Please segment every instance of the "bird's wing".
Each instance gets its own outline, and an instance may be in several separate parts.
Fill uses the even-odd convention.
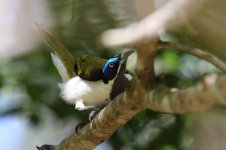
[[[73,65],[75,62],[75,58],[63,45],[42,25],[35,22],[33,24],[34,27],[41,35],[49,44],[53,49],[56,54],[61,61],[61,63],[64,67],[66,70],[66,72],[67,76],[72,77],[76,76],[75,75],[73,67]]]
[[[95,81],[102,80],[103,76],[103,67],[106,61],[105,59],[97,58],[99,57],[89,56],[80,56],[78,57],[77,58],[76,65],[78,72],[77,71],[78,76],[85,80],[91,81]]]

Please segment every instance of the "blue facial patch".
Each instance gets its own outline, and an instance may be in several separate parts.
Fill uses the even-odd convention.
[[[118,64],[119,59],[116,57],[112,57],[114,58],[110,58],[105,64],[103,70],[104,75],[108,78],[111,79],[115,77],[113,76],[115,76],[117,72]]]

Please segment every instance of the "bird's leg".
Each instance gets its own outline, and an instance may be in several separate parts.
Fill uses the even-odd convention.
[[[80,133],[78,131],[93,120],[98,113],[108,104],[106,103],[103,104],[99,105],[95,108],[96,109],[92,111],[89,115],[89,119],[85,121],[78,124],[75,128],[75,132],[78,134]]]
[[[107,104],[108,103],[103,103],[105,104],[98,105],[89,115],[89,121],[92,121],[95,117]]]

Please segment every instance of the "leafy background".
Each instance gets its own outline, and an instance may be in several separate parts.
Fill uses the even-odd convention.
[[[87,113],[80,112],[74,109],[74,107],[63,102],[59,97],[59,90],[57,84],[61,79],[53,65],[50,56],[50,52],[51,48],[44,42],[39,40],[41,39],[36,32],[32,30],[34,38],[41,43],[29,48],[29,52],[14,56],[0,59],[0,149],[12,150],[17,149],[26,150],[35,149],[35,145],[41,145],[45,143],[52,144],[56,144],[66,136],[73,132],[75,125],[83,120],[87,117]],[[224,119],[225,111],[223,107],[217,107],[206,113],[187,113],[182,115],[164,114],[147,110],[143,110],[139,113],[123,127],[118,130],[110,139],[95,149],[109,150],[112,149],[133,150],[190,150],[194,149],[217,150],[223,150],[226,146],[224,140],[226,136],[226,123]],[[42,4],[47,5],[45,11],[49,11],[49,15],[44,14],[44,20],[38,17],[34,18],[52,28],[48,29],[75,55],[92,55],[104,58],[109,58],[119,51],[113,51],[101,46],[98,40],[98,36],[104,31],[111,28],[121,27],[135,21],[134,15],[130,14],[127,10],[127,5],[120,0],[102,0],[96,1],[88,0],[84,1],[78,0],[66,0],[62,1],[58,0],[53,1],[49,0]],[[220,72],[208,63],[190,55],[182,54],[172,50],[166,49],[158,52],[155,64],[157,75],[164,73],[164,83],[170,87],[179,87],[183,88],[194,85],[205,73]],[[32,10],[39,16],[43,10],[33,10],[36,3],[32,1],[21,0],[18,6],[27,4],[26,9]],[[14,50],[19,46],[24,44],[20,42],[14,45]],[[20,15],[14,15],[18,18],[22,17],[24,12]],[[24,26],[23,22],[17,23],[16,28],[20,24]],[[30,23],[34,19],[31,14]],[[188,44],[193,41],[186,40]],[[3,50],[5,46],[0,43]],[[11,4],[16,1],[11,0]],[[4,53],[12,52],[9,50]],[[0,19],[0,23],[4,21]]]

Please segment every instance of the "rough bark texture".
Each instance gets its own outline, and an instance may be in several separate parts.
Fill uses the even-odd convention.
[[[62,141],[57,147],[56,150],[87,150],[92,149],[102,142],[110,137],[116,130],[122,126],[129,120],[139,111],[141,106],[140,105],[137,101],[138,100],[131,97],[131,96],[126,93],[120,95],[111,103],[99,113],[97,117],[90,123],[86,126],[80,130],[79,134],[78,136],[75,132],[70,136]],[[129,103],[127,102],[130,101]]]
[[[210,108],[216,104],[226,105],[226,96],[225,92],[226,88],[225,82],[226,84],[226,76],[222,75],[221,76],[213,75],[206,75],[200,83],[193,87],[192,87],[185,89],[170,89],[166,87],[161,85],[155,89],[148,92],[145,100],[146,102],[145,106],[152,110],[157,111],[171,113],[197,112],[202,112],[206,111]]]

